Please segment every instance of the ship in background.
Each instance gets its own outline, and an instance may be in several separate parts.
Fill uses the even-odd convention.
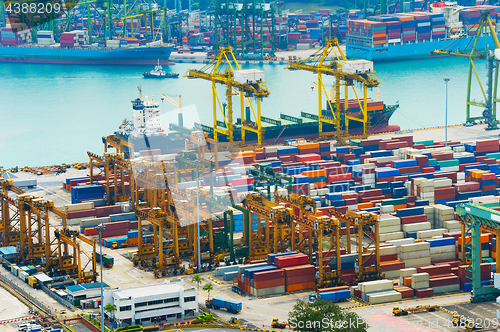
[[[468,50],[472,49],[479,25],[481,14],[485,10],[489,11],[493,23],[495,23],[498,15],[500,15],[500,6],[485,5],[472,7],[459,6],[456,2],[434,2],[431,6],[431,13],[426,11],[391,14],[368,17],[368,19],[349,19],[346,40],[346,54],[349,59],[364,59],[374,61],[420,58],[429,57],[432,51],[445,48],[450,51],[462,50]],[[489,49],[494,49],[495,45],[490,33],[486,38],[486,44]],[[482,47],[484,44],[484,37],[480,42]]]

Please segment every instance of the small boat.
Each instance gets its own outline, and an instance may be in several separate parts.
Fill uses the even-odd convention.
[[[158,63],[155,67],[155,69],[149,72],[144,72],[143,75],[146,78],[176,78],[180,75],[177,73],[167,73],[163,70],[161,64],[160,66],[159,61],[158,59]]]

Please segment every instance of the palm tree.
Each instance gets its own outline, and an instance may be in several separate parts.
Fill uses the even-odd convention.
[[[202,289],[203,289],[203,290],[208,292],[208,298],[209,300],[210,291],[214,290],[213,289],[213,287],[212,283],[209,282],[205,284]]]
[[[114,320],[114,314],[113,314],[117,309],[116,305],[115,305],[111,303],[107,303],[104,308],[103,310],[107,313],[109,314],[111,313],[113,317],[112,319]],[[114,330],[114,327],[111,328]],[[113,327],[113,324],[112,325]]]
[[[204,281],[204,279],[202,276],[201,278],[199,274],[197,274],[192,277],[192,282],[198,283],[197,284],[197,290],[199,290],[199,284]]]

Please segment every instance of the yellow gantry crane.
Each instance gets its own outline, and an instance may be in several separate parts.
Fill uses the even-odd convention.
[[[481,20],[473,27],[479,27],[470,53],[465,52],[467,47],[462,50],[458,49],[452,51],[451,49],[455,43],[462,39],[458,38],[441,50],[435,50],[430,54],[441,55],[451,55],[469,58],[468,82],[466,108],[466,123],[473,124],[477,121],[485,120],[488,125],[486,130],[498,129],[497,125],[496,112],[497,104],[500,100],[497,96],[497,92],[499,71],[500,49],[500,43],[488,10],[481,12]],[[486,91],[484,89],[473,61],[475,59],[486,59],[488,62],[487,71],[487,82]],[[473,72],[480,88],[484,101],[479,103],[471,99],[471,90],[473,78],[471,73]],[[484,109],[481,116],[471,116],[471,106],[479,107]],[[489,51],[488,46],[487,39],[489,35],[488,28],[494,43],[495,51]],[[482,44],[481,37],[485,38],[485,48],[479,52],[478,44]]]
[[[218,134],[226,135],[228,141],[232,143],[235,141],[234,133],[233,112],[233,103],[232,99],[235,92],[239,93],[241,113],[241,144],[245,145],[245,132],[249,131],[257,134],[258,145],[261,146],[262,142],[263,132],[261,120],[261,99],[270,95],[270,93],[264,85],[264,72],[256,69],[242,70],[235,57],[231,47],[221,47],[218,55],[206,65],[199,70],[189,70],[185,76],[189,78],[201,78],[212,82],[213,124],[213,137],[215,141],[219,141]],[[222,104],[218,96],[216,89],[216,84],[223,84],[226,88],[225,96],[227,104]],[[245,110],[245,98],[248,102],[252,96],[257,99],[257,114],[251,102],[249,102],[249,111]],[[223,121],[220,127],[217,117],[218,110],[222,113]],[[253,120],[251,119],[250,108],[253,114]]]
[[[333,136],[341,143],[349,136],[349,121],[356,121],[363,123],[363,136],[367,136],[368,130],[367,125],[369,120],[368,116],[367,101],[367,89],[379,86],[379,82],[374,74],[372,61],[358,60],[348,61],[341,49],[337,39],[334,38],[327,41],[325,46],[304,60],[295,62],[290,62],[286,68],[290,70],[304,70],[317,74],[318,96],[318,114],[319,138],[323,139]],[[353,115],[349,110],[349,88],[351,86],[361,111],[361,117]],[[334,98],[333,103],[328,96],[329,91],[325,87],[322,75],[333,76],[334,80],[332,96]],[[362,103],[359,96],[354,87],[355,83],[361,83],[363,88]],[[324,124],[330,124],[334,126],[335,132],[325,132],[323,128]],[[326,96],[329,111],[323,111],[323,95]],[[344,88],[344,98],[343,103],[341,97],[341,89]]]

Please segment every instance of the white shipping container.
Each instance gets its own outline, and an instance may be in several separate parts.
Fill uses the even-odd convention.
[[[400,255],[400,259],[404,261],[407,260],[422,258],[429,257],[430,255],[430,251],[428,250],[418,250],[420,251],[405,252],[401,252]]]
[[[440,229],[433,229],[427,230],[417,231],[417,238],[420,239],[430,239],[434,236],[442,236],[442,234],[447,232],[447,230],[443,228],[438,228]]]
[[[255,292],[251,294],[257,297],[262,296],[277,294],[281,294],[286,292],[284,284],[283,286],[270,287],[261,289],[254,289],[252,286],[252,288],[254,291]]]
[[[461,224],[459,221],[455,220],[445,220],[447,221],[443,221],[442,226],[448,230],[448,232],[451,232],[453,230],[460,230],[461,228]]]
[[[234,81],[241,83],[257,83],[264,82],[265,78],[264,71],[255,69],[248,69],[244,70],[235,70],[234,73]]]
[[[367,294],[368,298],[368,302],[372,304],[386,303],[389,302],[400,301],[402,298],[402,294],[396,291],[390,291],[388,292],[379,293],[371,294]]]
[[[389,243],[390,243],[399,248],[402,245],[410,244],[414,244],[415,243],[415,239],[413,238],[401,238],[403,239],[399,239],[387,241]]]
[[[96,226],[102,223],[107,223],[111,222],[111,221],[110,217],[102,217],[98,218],[88,218],[81,221],[80,224],[81,227],[89,227]]]
[[[434,187],[436,188],[447,187],[451,187],[452,185],[452,180],[448,178],[439,178],[434,181]]]
[[[388,216],[384,216],[379,218],[379,227],[385,227],[398,225],[398,227],[401,223],[401,221],[399,217]]]
[[[412,283],[411,288],[416,289],[422,289],[429,288],[429,280],[425,281],[423,281],[415,282],[412,278]]]
[[[402,230],[405,232],[415,232],[425,230],[430,230],[431,228],[431,223],[429,222],[420,222],[418,223],[406,224],[402,225]]]
[[[360,73],[368,73],[373,72],[373,63],[372,61],[364,60],[350,60],[346,61],[341,61],[342,65],[341,71],[345,73],[353,74]]]
[[[397,247],[395,246],[389,246],[385,247],[380,247],[379,250],[379,255],[381,256],[397,254]],[[375,251],[375,248],[368,248],[367,251],[370,252]]]
[[[401,277],[403,278],[407,277],[411,277],[412,275],[417,273],[417,269],[415,268],[406,268],[404,269],[400,269]]]
[[[443,286],[433,287],[434,293],[435,294],[439,294],[449,292],[458,292],[460,289],[460,284],[453,284],[451,285],[447,285]]]
[[[419,243],[409,244],[405,244],[400,246],[400,252],[408,252],[425,250],[429,250],[430,248],[430,243],[425,242],[421,242]]]
[[[393,225],[395,226],[391,226],[379,227],[379,234],[387,233],[391,233],[400,231],[401,230],[401,226],[399,225]]]
[[[383,214],[393,213],[394,211],[394,206],[392,205],[382,205],[384,206],[380,206],[380,213]]]
[[[451,252],[443,253],[431,255],[431,262],[435,262],[447,260],[454,260],[456,259],[456,255],[455,251]]]
[[[378,281],[374,281],[359,283],[358,286],[361,292],[366,293],[378,292],[380,291],[391,290],[393,289],[393,285],[392,281],[388,280],[376,280]]]
[[[405,267],[415,267],[419,266],[430,265],[431,264],[430,255],[429,257],[423,258],[411,259],[405,260]]]
[[[387,233],[379,234],[379,240],[381,243],[384,242],[401,239],[405,238],[404,237],[404,233],[402,232],[394,232],[392,233]]]
[[[412,281],[418,282],[425,281],[429,281],[429,274],[427,273],[416,273],[411,275],[412,279]]]
[[[381,273],[385,276],[385,278],[390,279],[396,279],[400,277],[400,270],[393,270],[389,271],[386,271]]]
[[[439,254],[451,252],[455,253],[455,245],[445,245],[447,246],[431,247],[430,250],[431,255],[435,254]]]
[[[67,212],[78,211],[94,209],[94,202],[89,202],[85,203],[69,204],[68,204],[64,206],[64,211]]]

